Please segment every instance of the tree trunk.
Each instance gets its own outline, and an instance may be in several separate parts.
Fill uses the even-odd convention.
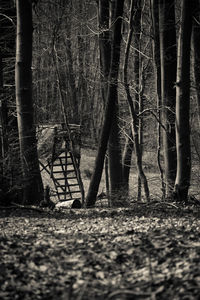
[[[166,196],[170,197],[172,194],[176,176],[176,157],[175,134],[175,115],[176,95],[176,91],[174,87],[174,84],[176,80],[176,73],[177,63],[176,59],[177,55],[176,50],[176,38],[175,15],[175,0],[163,0],[159,2],[159,21],[160,43],[160,52],[161,74],[161,82],[162,116],[162,121],[165,128],[163,132],[163,140],[164,162],[165,177],[166,191]]]
[[[134,51],[134,75],[135,89],[134,102],[135,112],[137,116],[143,109],[143,100],[141,94],[140,96],[141,90],[141,80],[142,73],[140,52],[141,48],[140,42],[141,34],[141,21],[142,15],[141,0],[136,0],[138,1],[134,1],[134,15],[133,22],[132,27],[133,25],[133,41],[135,50]],[[138,117],[136,121],[137,122],[138,134],[138,141],[140,150],[140,154],[141,166],[142,164],[142,151],[143,153],[142,144],[142,136],[143,118],[141,115],[139,119]],[[138,174],[138,182],[137,186],[138,190],[137,195],[137,200],[141,202],[141,191],[142,193],[141,178],[139,171]]]
[[[20,147],[20,151],[24,185],[23,202],[27,204],[38,204],[43,198],[43,188],[39,166],[37,149],[36,130],[34,125],[32,93],[32,74],[31,70],[32,56],[32,34],[33,30],[32,23],[32,6],[30,0],[16,0],[17,18],[17,28],[16,51],[15,81],[16,87],[16,98],[17,112],[19,136]]]
[[[110,16],[109,1],[105,0],[99,0],[98,3],[98,21],[100,34],[99,35],[99,43],[100,65],[100,72],[101,90],[101,94],[103,102],[103,107],[105,110],[106,99],[108,88],[108,81],[110,69],[111,57],[111,43],[109,25]],[[109,169],[109,165],[108,156],[106,156],[105,163],[105,169],[106,189],[106,193],[108,198],[109,206],[111,205],[110,198],[110,190]]]
[[[162,197],[165,198],[165,191],[164,174],[163,169],[161,163],[161,138],[162,140],[161,133],[161,76],[160,55],[160,48],[159,27],[159,0],[151,0],[152,19],[153,27],[153,36],[154,40],[153,45],[153,54],[155,66],[156,87],[157,99],[157,116],[158,120],[157,127],[157,163],[158,169],[160,174],[161,182]]]
[[[0,138],[0,185],[2,192],[0,194],[0,203],[2,200],[3,195],[4,197],[3,186],[3,137],[2,122],[2,118],[1,116],[1,121]],[[3,96],[3,69],[2,58],[1,49],[0,52],[0,98],[4,97]],[[2,116],[2,102],[0,99],[0,113]]]
[[[103,101],[105,106],[108,87],[108,79],[110,70],[111,58],[111,39],[109,27],[109,17],[110,13],[109,6],[109,1],[105,0],[99,0],[98,5],[99,28],[100,33],[99,36],[99,40],[100,60],[101,84]]]
[[[71,45],[71,39],[70,41],[71,36],[68,36],[65,41],[66,51],[68,66],[69,75],[68,73],[69,79],[68,77],[70,89],[71,103],[72,107],[71,108],[71,113],[73,117],[72,122],[76,124],[80,124],[80,117],[79,110],[78,95],[76,85],[74,72],[73,61]],[[71,29],[69,27],[69,33]]]
[[[141,26],[141,5],[140,1],[130,2],[132,12],[130,16],[130,21],[131,26],[129,29],[129,37],[131,42],[133,34],[134,46],[134,71],[133,69],[134,75],[134,84],[135,82],[134,91],[135,89],[134,96],[134,101],[135,113],[138,114],[142,108],[142,98],[140,95],[140,86],[141,80],[140,75],[141,77],[140,62],[141,62],[140,55],[140,48]],[[123,174],[124,188],[128,191],[129,181],[129,177],[131,164],[132,152],[134,149],[134,142],[133,138],[132,129],[131,129],[125,146],[123,158]],[[138,129],[138,140],[140,149],[141,157],[141,163],[142,161],[142,146],[140,142],[140,137],[142,143],[142,117],[139,119],[138,117],[136,121]],[[139,173],[138,175],[138,196],[137,194],[138,201],[141,197],[141,182],[139,178]]]
[[[132,154],[134,150],[134,144],[133,140],[132,129],[130,128],[126,138],[126,141],[124,149],[123,158],[123,182],[124,192],[125,190],[127,197],[129,193],[129,180],[132,157]]]
[[[118,94],[116,94],[116,98],[115,103],[113,109],[114,110],[111,129],[110,134],[108,146],[108,158],[109,164],[110,186],[110,201],[113,205],[117,205],[117,202],[120,200],[121,196],[126,196],[123,191],[122,189],[123,185],[122,164],[122,156],[120,140],[120,136],[119,119],[118,120],[119,113]],[[112,27],[115,21],[115,16],[116,2],[111,0],[110,5],[110,9],[108,17],[108,19],[110,14],[110,27],[112,30]],[[118,83],[116,80],[116,90],[117,88]],[[111,33],[110,40],[112,40],[112,35]]]
[[[119,67],[120,57],[121,33],[121,28],[122,18],[123,12],[124,0],[116,0],[115,19],[116,20],[113,26],[113,36],[111,50],[111,64],[109,78],[109,83],[108,87],[106,108],[104,121],[101,134],[100,139],[94,170],[91,180],[86,201],[86,206],[89,207],[93,206],[95,204],[96,198],[98,191],[103,169],[104,161],[111,129],[114,111],[116,98],[117,98],[117,84]]]
[[[200,127],[200,1],[198,0],[194,0],[194,9],[193,28],[192,41],[193,45],[194,57],[194,73],[195,83],[197,98],[197,107],[198,113],[199,125]]]
[[[124,198],[124,193],[122,187],[123,189],[122,167],[122,157],[120,139],[120,132],[118,116],[119,109],[118,108],[118,103],[117,97],[118,99],[118,94],[116,94],[115,107],[113,107],[113,116],[111,130],[109,140],[108,150],[109,164],[110,186],[110,200],[112,204],[113,205],[117,205],[117,203],[120,199],[121,197]],[[117,90],[117,85],[116,88]]]
[[[146,200],[148,201],[150,200],[148,184],[146,177],[143,170],[142,163],[142,155],[140,146],[139,142],[138,125],[137,107],[134,105],[130,92],[128,81],[127,73],[128,65],[128,61],[130,49],[133,33],[133,25],[134,11],[137,6],[140,5],[140,0],[137,1],[139,2],[135,2],[132,0],[131,3],[129,29],[126,48],[125,52],[124,71],[124,85],[128,103],[132,119],[132,134],[134,143],[136,159],[136,164],[138,172],[140,179],[143,184],[145,193]]]
[[[11,0],[2,0],[0,8],[0,36],[5,38],[1,38],[0,42],[0,46],[2,58],[1,66],[2,72],[1,104],[0,112],[0,116],[2,128],[2,144],[3,166],[3,176],[4,186],[9,200],[16,200],[16,196],[17,196],[21,178],[20,174],[20,161],[19,148],[18,133],[16,113],[15,106],[15,90],[14,65],[10,63],[15,55],[15,32],[16,10],[14,2]]]
[[[177,159],[177,171],[175,185],[175,190],[177,198],[182,201],[187,201],[188,191],[190,184],[191,160],[190,137],[190,124],[189,120],[190,116],[190,49],[191,43],[192,21],[192,7],[193,3],[189,0],[182,1],[181,16],[181,21],[179,33],[178,47],[177,66],[176,93],[176,137]]]

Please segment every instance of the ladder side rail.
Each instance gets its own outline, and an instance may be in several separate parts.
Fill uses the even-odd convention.
[[[80,169],[78,168],[76,160],[72,151],[69,151],[74,167],[74,168],[77,178],[79,185],[80,190],[82,198],[82,202],[84,203],[84,199],[85,195],[84,192],[84,188],[80,173]]]
[[[57,139],[57,127],[54,127],[54,135],[53,142],[52,151],[52,155],[51,160],[50,167],[51,179],[53,175],[53,164],[55,160],[55,154]]]
[[[60,156],[59,160],[60,159],[61,166],[63,173],[64,178],[63,179],[65,183],[65,192],[67,193],[66,187],[68,188],[68,192],[69,192],[71,198],[72,198],[72,194],[71,191],[67,178],[67,165],[66,167],[67,161],[67,154],[65,151],[65,170],[62,162],[62,158]]]

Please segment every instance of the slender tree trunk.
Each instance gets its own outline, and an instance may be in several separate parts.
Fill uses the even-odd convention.
[[[118,94],[116,94],[116,98],[115,107],[113,109],[114,113],[112,121],[111,131],[110,133],[108,150],[109,160],[109,164],[110,186],[110,198],[112,205],[117,205],[117,202],[121,199],[119,198],[126,196],[123,191],[123,187],[122,166],[122,156],[120,140],[120,135],[119,122],[118,118],[119,112],[118,103],[116,103],[117,102]]]
[[[110,10],[109,9],[109,1],[105,0],[99,0],[98,3],[98,7],[99,27],[99,32],[100,30],[99,39],[100,60],[101,84],[103,101],[105,106],[108,87],[108,81],[110,69],[111,59],[111,39],[109,25]]]
[[[123,186],[122,163],[122,155],[120,139],[120,133],[119,122],[118,118],[119,114],[118,93],[116,95],[115,103],[113,109],[114,110],[111,129],[110,134],[108,146],[108,158],[109,164],[110,186],[110,201],[113,205],[117,205],[117,202],[121,199],[118,199],[127,195],[124,195],[124,191],[122,190]],[[110,25],[111,31],[115,21],[115,17],[116,1],[111,1],[110,4],[110,12],[109,10],[110,18]],[[116,90],[117,88],[118,83],[116,80]],[[110,38],[112,41],[112,34],[110,34]]]
[[[15,32],[16,10],[14,2],[11,0],[2,0],[0,7],[0,36],[2,37],[0,42],[0,46],[2,53],[2,66],[1,64],[3,78],[1,94],[1,105],[0,114],[2,129],[2,144],[3,166],[3,179],[7,195],[9,193],[9,200],[16,200],[16,198],[20,184],[20,162],[19,147],[18,134],[17,121],[15,107],[15,98],[14,69],[14,65],[10,64],[11,61],[15,55]]]
[[[71,36],[67,38],[66,38],[65,42],[67,59],[68,63],[68,73],[69,79],[70,92],[72,108],[71,107],[71,112],[73,116],[73,123],[78,124],[80,124],[80,118],[79,109],[78,96],[75,79],[74,69],[73,65],[73,61],[71,45],[71,39],[70,41]],[[69,33],[71,29],[69,27]]]
[[[134,144],[133,140],[132,129],[130,128],[129,130],[124,149],[123,158],[123,182],[124,190],[128,197],[129,189],[129,180],[132,157],[132,154],[134,150]]]
[[[140,48],[141,28],[141,15],[142,11],[141,4],[141,0],[137,0],[135,1],[134,2],[134,10],[133,25],[132,23],[133,29],[133,41],[135,50],[134,53],[134,73],[135,89],[134,102],[135,112],[137,116],[141,111],[142,105],[142,99],[140,94],[141,92],[141,75],[142,77],[141,66]],[[140,150],[141,160],[141,166],[142,164],[142,138],[141,140],[142,134],[142,116],[136,120],[138,131],[138,141]],[[140,173],[138,171],[138,182],[137,187],[138,185],[137,200],[141,202],[142,188],[141,183],[142,185]]]
[[[78,101],[80,102],[79,107],[79,114],[80,124],[82,128],[82,133],[86,135],[86,132],[90,126],[90,121],[87,116],[87,113],[89,109],[90,101],[88,101],[89,96],[88,93],[87,79],[86,73],[87,75],[87,69],[86,64],[87,66],[87,60],[85,56],[87,55],[86,49],[87,45],[81,35],[85,33],[80,33],[77,39],[78,41],[78,45],[79,51],[78,55],[79,67],[79,85],[78,89],[77,94],[80,100]]]
[[[98,3],[98,15],[99,30],[100,32],[99,37],[99,41],[100,63],[100,71],[101,89],[101,93],[103,102],[103,106],[105,110],[105,108],[107,92],[108,92],[108,82],[110,69],[111,57],[111,40],[109,27],[110,11],[109,1],[105,0],[99,0]],[[109,171],[109,167],[108,156],[106,156],[105,163],[105,169],[106,187],[106,191],[108,199],[109,205],[110,206],[111,205],[110,198],[110,188]]]
[[[157,114],[158,118],[157,129],[157,161],[158,169],[160,174],[162,191],[162,197],[165,198],[165,191],[164,174],[163,169],[161,163],[161,111],[161,76],[160,55],[160,48],[159,27],[159,5],[158,7],[159,0],[151,0],[152,19],[153,25],[153,31],[154,39],[153,48],[153,52],[155,67],[156,82],[157,102]]]
[[[133,37],[134,43],[134,58],[133,56],[134,62],[134,84],[135,82],[134,91],[135,89],[134,98],[134,105],[136,114],[138,114],[140,111],[142,103],[141,104],[140,89],[141,77],[140,66],[141,61],[140,56],[140,48],[141,26],[141,2],[137,0],[131,4],[130,2],[132,12],[130,21],[132,24],[132,28],[131,28]],[[133,137],[132,130],[130,130],[129,136],[126,142],[123,158],[123,174],[124,188],[128,191],[129,181],[129,177],[131,164],[132,152],[134,149],[134,142]],[[138,136],[139,146],[141,149],[140,137],[142,137],[142,116],[141,119],[137,118]],[[138,196],[137,194],[138,201],[141,197],[141,181],[138,173]],[[132,36],[128,36],[132,39]],[[140,152],[142,154],[142,148]],[[141,158],[142,163],[142,157]],[[133,16],[134,13],[134,18]]]
[[[194,9],[193,28],[192,41],[193,45],[194,57],[194,73],[196,90],[197,98],[197,107],[198,113],[199,125],[200,127],[200,1],[198,0],[193,0],[194,2]]]
[[[4,195],[3,188],[3,136],[2,123],[2,119],[1,117],[1,121],[0,138],[0,185],[2,192],[0,194],[0,202],[3,200],[1,199]],[[0,52],[0,114],[2,114],[2,102],[1,98],[3,97],[3,67],[2,58],[1,49]]]
[[[33,113],[32,90],[32,74],[31,70],[32,56],[32,34],[33,30],[32,23],[32,3],[28,0],[16,0],[17,16],[17,28],[16,51],[15,81],[16,85],[16,99],[18,123],[20,150],[24,184],[23,202],[27,204],[37,204],[43,199],[43,188],[39,166],[37,150],[36,131],[34,124]]]
[[[176,176],[176,156],[175,133],[175,116],[176,94],[176,89],[174,88],[174,84],[176,80],[176,73],[177,63],[176,59],[177,55],[176,50],[176,38],[175,15],[175,0],[161,0],[159,3],[159,20],[160,42],[160,51],[161,73],[161,88],[162,110],[162,119],[165,129],[163,132],[163,144],[165,172],[166,196],[170,197],[172,194]]]
[[[133,33],[133,23],[134,11],[135,7],[134,4],[135,4],[133,0],[131,1],[130,18],[130,24],[125,53],[124,70],[124,85],[128,103],[132,119],[132,132],[134,143],[136,158],[136,164],[139,176],[143,184],[145,193],[146,199],[148,202],[150,200],[148,184],[146,177],[143,170],[142,163],[142,159],[141,150],[139,142],[138,125],[138,119],[136,111],[137,111],[135,107],[130,93],[127,74],[128,65],[128,61],[130,49]],[[140,0],[137,1],[139,1],[138,5],[140,2]]]
[[[176,95],[176,136],[177,158],[177,171],[175,185],[175,190],[177,198],[182,201],[187,201],[188,191],[190,184],[191,162],[190,135],[190,69],[190,48],[191,44],[192,22],[192,9],[193,3],[189,0],[182,1],[181,14],[181,23],[179,33],[178,47],[177,66]]]
[[[104,161],[111,129],[113,116],[114,113],[113,108],[115,107],[115,103],[117,96],[117,84],[119,67],[120,57],[121,33],[121,28],[122,18],[123,12],[124,0],[116,0],[115,19],[116,20],[113,26],[113,36],[111,50],[111,65],[110,69],[109,82],[107,96],[107,100],[104,121],[101,134],[100,139],[94,170],[91,180],[86,201],[86,206],[89,207],[93,206],[95,204],[96,198],[98,191],[103,169]]]

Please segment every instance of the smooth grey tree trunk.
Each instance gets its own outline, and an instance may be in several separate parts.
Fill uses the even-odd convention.
[[[122,165],[122,153],[120,139],[119,117],[119,113],[118,92],[116,95],[115,103],[113,109],[113,114],[112,123],[109,140],[108,145],[108,156],[109,168],[110,190],[110,202],[113,205],[118,205],[118,203],[122,204],[120,198],[124,198],[123,184]],[[110,25],[109,23],[110,29],[110,36],[109,38],[112,42],[112,28],[115,22],[115,17],[116,1],[111,1],[109,4],[110,8],[109,11],[110,19],[109,17]],[[118,82],[116,79],[116,90],[118,87]]]
[[[116,0],[115,15],[115,22],[113,26],[113,36],[111,48],[111,65],[110,69],[108,90],[107,95],[105,115],[97,153],[94,170],[89,187],[88,193],[86,201],[86,206],[89,207],[94,206],[96,199],[98,191],[103,169],[104,161],[111,129],[114,111],[115,103],[117,96],[117,84],[119,67],[120,57],[121,33],[121,28],[124,3],[124,0]]]
[[[194,9],[193,26],[192,39],[194,55],[194,73],[195,83],[197,98],[197,107],[198,113],[199,125],[200,127],[200,1],[198,0],[193,0],[194,2]]]
[[[176,91],[176,137],[177,159],[177,171],[175,185],[175,191],[177,198],[181,201],[186,201],[188,196],[188,192],[190,184],[191,162],[190,135],[190,52],[191,44],[192,22],[192,11],[193,5],[192,1],[188,0],[182,1],[181,14],[181,22],[180,26],[178,43],[177,60],[177,68]]]
[[[162,138],[161,125],[161,76],[160,55],[160,48],[159,27],[159,0],[151,0],[152,19],[153,25],[153,53],[155,68],[155,75],[156,79],[155,81],[156,85],[157,101],[157,116],[158,120],[157,127],[157,164],[160,175],[161,182],[162,198],[165,198],[166,190],[165,191],[164,172],[162,167],[161,158],[161,142]]]
[[[161,81],[161,93],[162,115],[162,122],[165,128],[163,131],[163,144],[164,164],[164,168],[166,191],[166,196],[169,197],[172,195],[176,176],[176,155],[175,132],[175,117],[176,95],[176,89],[174,88],[174,84],[176,81],[177,57],[176,40],[175,10],[175,0],[159,0],[159,21],[160,43],[160,59]]]
[[[150,201],[150,199],[148,183],[147,179],[143,170],[142,161],[142,157],[141,148],[139,142],[138,120],[137,111],[137,107],[135,107],[133,100],[131,96],[130,90],[128,82],[127,72],[128,68],[128,61],[129,57],[130,49],[133,33],[133,24],[134,12],[136,3],[132,0],[131,2],[130,17],[129,30],[126,47],[125,52],[125,58],[123,71],[124,75],[124,86],[129,106],[130,112],[132,119],[132,123],[131,125],[135,151],[136,159],[136,163],[138,174],[139,177],[144,187],[145,196],[147,201]],[[140,0],[137,0],[137,5],[141,5],[141,4]]]
[[[17,112],[19,136],[20,150],[23,178],[23,204],[39,204],[43,197],[43,186],[39,166],[37,149],[36,132],[34,121],[33,109],[32,92],[32,73],[31,69],[32,59],[32,35],[33,31],[32,18],[32,3],[28,0],[16,0],[17,18],[17,26],[16,49],[15,81],[16,87],[16,98]]]

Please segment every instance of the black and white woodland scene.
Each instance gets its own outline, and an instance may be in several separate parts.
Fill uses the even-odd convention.
[[[200,0],[0,0],[0,300],[140,300],[198,300],[200,296],[200,65]]]

